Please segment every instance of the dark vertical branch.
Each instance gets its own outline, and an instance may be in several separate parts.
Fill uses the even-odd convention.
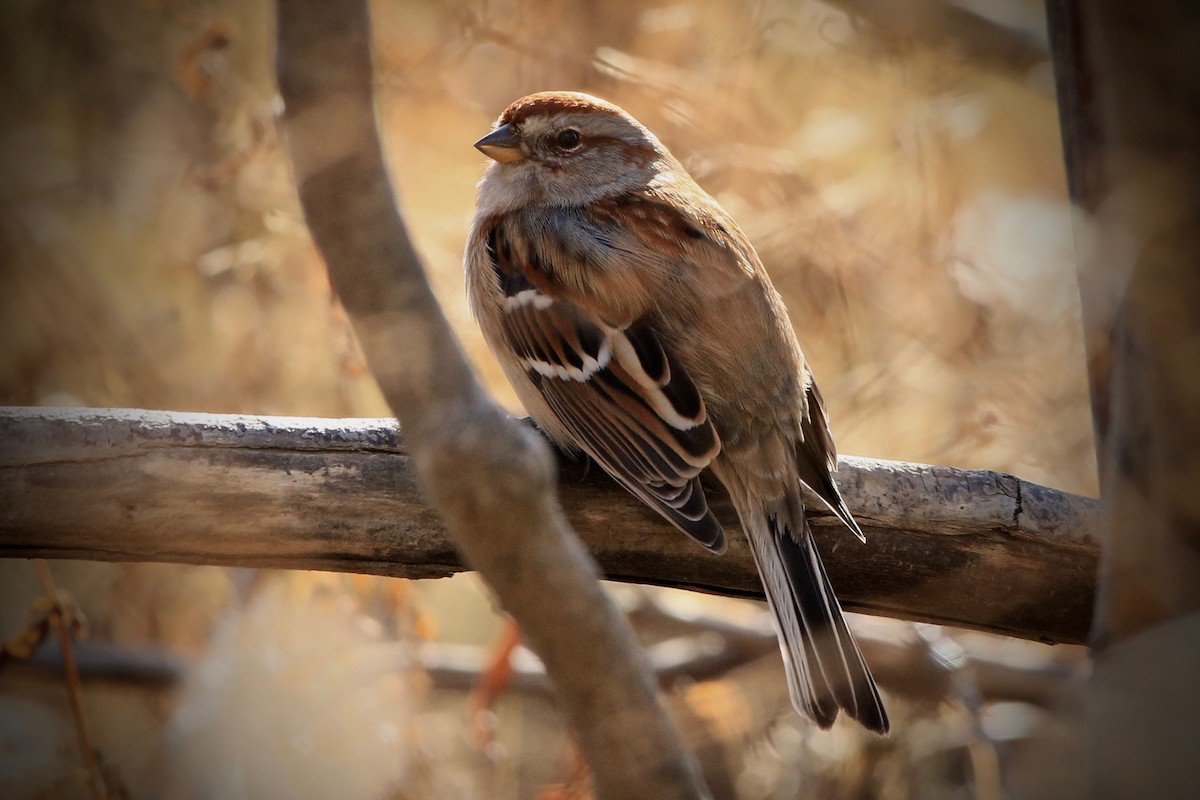
[[[696,770],[669,722],[629,626],[599,586],[596,567],[564,519],[555,495],[553,459],[536,434],[508,419],[478,385],[432,295],[402,221],[387,177],[374,118],[369,24],[365,0],[279,0],[277,77],[286,107],[284,124],[305,216],[382,392],[404,425],[422,485],[438,509],[464,559],[485,577],[547,667],[603,798],[695,798],[704,796]]]
[[[1097,156],[1100,143],[1095,101],[1094,71],[1083,50],[1081,13],[1078,0],[1050,0],[1047,4],[1048,29],[1054,64],[1056,90],[1069,191],[1073,203],[1089,211],[1095,212],[1099,202],[1097,165]]]
[[[1076,236],[1101,459],[1102,491],[1108,510],[1092,638],[1098,654],[1089,693],[1089,797],[1191,797],[1200,793],[1191,744],[1200,709],[1200,480],[1200,6],[1169,0],[1062,0],[1052,3],[1050,15],[1072,197],[1084,212]]]
[[[1066,173],[1071,201],[1077,208],[1094,215],[1101,205],[1100,158],[1102,143],[1095,93],[1096,70],[1085,52],[1081,0],[1047,0],[1048,29],[1053,61]],[[1099,281],[1086,280],[1081,274],[1080,289],[1090,392],[1099,463],[1103,468],[1103,443],[1107,432],[1112,361],[1112,322],[1114,313],[1112,293],[1103,290]],[[1077,231],[1076,246],[1087,245],[1082,240],[1091,234]]]
[[[1097,620],[1099,639],[1124,638],[1182,612],[1200,609],[1200,551],[1200,511],[1195,500],[1200,482],[1200,354],[1200,184],[1200,15],[1177,3],[1063,2],[1052,3],[1050,17],[1059,83],[1065,147],[1073,197],[1085,213],[1076,237],[1081,247],[1080,282],[1084,297],[1090,361],[1112,365],[1092,372],[1104,491],[1113,511],[1113,525],[1101,572],[1109,575]]]

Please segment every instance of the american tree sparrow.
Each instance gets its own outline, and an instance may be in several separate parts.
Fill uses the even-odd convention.
[[[494,130],[474,145],[493,160],[481,182],[465,260],[470,303],[487,341],[534,421],[559,444],[585,452],[619,483],[693,539],[718,554],[726,548],[725,533],[709,509],[699,475],[709,468],[729,492],[752,549],[777,628],[793,706],[824,729],[832,725],[840,708],[869,729],[884,734],[890,725],[873,679],[843,618],[806,521],[801,486],[808,486],[859,539],[865,540],[833,481],[836,456],[824,405],[782,303],[752,245],[733,219],[702,189],[650,131],[617,106],[582,93],[550,92],[526,96],[505,109]]]

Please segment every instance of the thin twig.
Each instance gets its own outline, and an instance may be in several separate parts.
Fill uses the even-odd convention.
[[[43,559],[35,559],[33,563],[47,598],[51,604],[48,614],[52,625],[58,634],[61,651],[64,680],[83,758],[89,777],[89,783],[93,797],[99,800],[106,800],[108,794],[102,768],[90,734],[82,700],[82,685],[74,655],[73,642],[67,623],[63,604],[48,566]]]
[[[975,796],[981,800],[1001,800],[1003,793],[999,758],[995,743],[988,735],[982,724],[982,717],[984,700],[976,677],[973,673],[970,654],[955,639],[939,626],[916,625],[917,641],[930,657],[929,661],[949,674],[952,695],[961,705],[969,720],[970,740],[967,745],[967,752],[972,771]]]

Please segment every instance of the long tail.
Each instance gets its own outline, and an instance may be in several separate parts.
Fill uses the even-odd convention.
[[[848,628],[816,548],[798,498],[765,511],[746,508],[742,518],[778,631],[793,707],[823,729],[832,726],[840,708],[868,729],[883,734],[889,730],[888,718],[872,676]]]

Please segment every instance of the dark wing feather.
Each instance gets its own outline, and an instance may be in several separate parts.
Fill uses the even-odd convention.
[[[829,428],[823,399],[810,371],[805,365],[806,405],[801,422],[801,439],[797,446],[797,466],[800,478],[861,541],[866,541],[864,534],[846,506],[832,475],[837,469],[836,449]]]
[[[505,294],[500,323],[506,346],[515,354],[557,419],[577,445],[629,491],[710,550],[724,551],[725,534],[710,510],[698,477],[720,451],[720,442],[696,385],[666,349],[648,319],[621,326],[608,324],[564,297],[551,294],[546,275],[529,276],[527,266],[537,259],[524,256],[507,238],[504,225],[495,227],[488,240],[498,281]]]

